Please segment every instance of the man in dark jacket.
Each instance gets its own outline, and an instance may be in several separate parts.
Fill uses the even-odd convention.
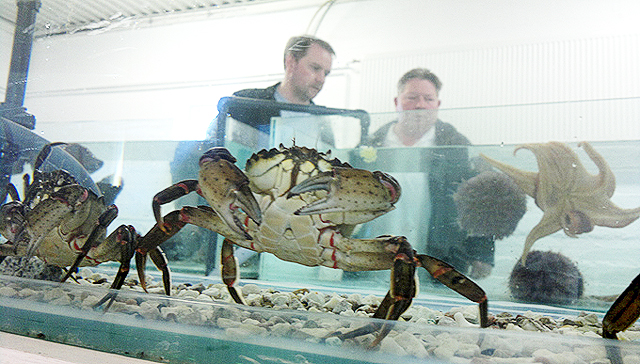
[[[313,99],[320,91],[324,84],[326,76],[330,74],[333,58],[335,52],[327,42],[312,36],[297,36],[291,38],[286,45],[284,55],[284,77],[281,82],[263,89],[245,89],[235,92],[233,96],[264,100],[268,100],[301,105],[313,105]],[[234,119],[251,126],[265,133],[269,133],[270,122],[272,117],[285,116],[305,116],[306,114],[270,108],[256,107],[247,108],[246,106],[234,107],[232,104],[226,112]],[[208,139],[213,138],[215,131],[213,123],[208,132]]]
[[[467,273],[474,278],[482,278],[490,274],[494,261],[494,240],[484,237],[468,237],[466,233],[459,228],[453,195],[459,184],[475,175],[469,160],[467,148],[470,144],[469,140],[451,125],[438,119],[436,114],[440,104],[438,96],[442,84],[436,75],[425,69],[418,68],[407,72],[398,82],[398,95],[394,101],[399,115],[398,119],[384,125],[370,136],[367,144],[374,147],[434,147],[421,154],[421,161],[411,161],[419,170],[428,173],[428,194],[430,201],[428,236],[426,246],[426,253],[447,262],[463,273]],[[403,186],[403,190],[409,192],[410,188]]]

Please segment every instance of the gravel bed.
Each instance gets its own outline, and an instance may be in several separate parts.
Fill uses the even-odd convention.
[[[177,284],[172,287],[172,300],[167,300],[160,282],[150,281],[149,295],[130,295],[125,292],[143,292],[135,280],[129,279],[118,298],[109,309],[109,313],[123,313],[146,319],[212,327],[223,330],[227,338],[258,337],[282,337],[339,347],[367,347],[375,338],[375,334],[367,334],[357,338],[344,340],[328,335],[337,332],[348,332],[371,321],[356,319],[371,317],[383,298],[372,295],[327,293],[304,290],[283,292],[249,283],[239,287],[248,306],[266,308],[270,310],[246,308],[233,303],[224,284]],[[601,364],[610,363],[605,345],[612,342],[600,338],[602,330],[601,320],[595,313],[583,313],[573,317],[558,318],[532,312],[513,314],[506,312],[492,312],[490,318],[493,323],[489,329],[468,329],[478,327],[478,306],[473,304],[451,308],[447,313],[415,304],[402,315],[402,320],[416,325],[396,325],[375,350],[394,355],[436,359],[453,363],[578,363]],[[82,267],[77,275],[77,281],[49,287],[40,291],[16,282],[5,282],[0,288],[0,297],[10,297],[90,310],[104,295],[104,291],[92,289],[97,286],[108,288],[112,277]],[[621,355],[625,363],[640,363],[640,349],[630,345],[623,345]],[[636,325],[619,335],[622,341],[640,341],[640,327]],[[563,337],[557,345],[552,344],[559,335]],[[82,291],[83,286],[92,288]]]

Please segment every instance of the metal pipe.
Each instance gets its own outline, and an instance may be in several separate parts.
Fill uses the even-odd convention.
[[[23,106],[25,97],[29,65],[34,35],[36,16],[41,4],[41,0],[17,0],[17,6],[18,8],[10,68],[6,91],[5,102],[0,105],[0,115],[28,128],[35,129],[35,117],[27,113]]]

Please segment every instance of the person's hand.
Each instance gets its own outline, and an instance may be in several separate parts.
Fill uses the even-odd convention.
[[[492,266],[489,264],[484,262],[478,261],[473,261],[471,264],[470,268],[469,277],[473,279],[481,279],[486,277],[490,275],[492,270]]]

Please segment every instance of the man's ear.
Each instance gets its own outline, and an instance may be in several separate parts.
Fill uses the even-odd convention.
[[[288,54],[285,58],[284,67],[285,65],[285,70],[290,68],[297,62],[295,58],[292,54]]]
[[[398,97],[395,97],[394,100],[394,104],[397,111],[398,103]]]

